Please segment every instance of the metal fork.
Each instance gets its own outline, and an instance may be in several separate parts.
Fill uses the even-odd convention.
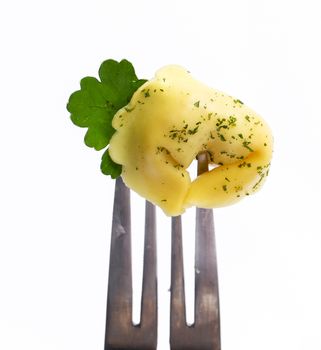
[[[143,283],[141,305],[141,320],[139,325],[132,325],[132,286],[131,263],[130,193],[120,177],[116,180],[110,254],[105,343],[105,350],[155,350],[157,346],[157,286],[156,263],[156,236],[155,207],[147,201],[145,211],[145,231],[144,254]],[[171,291],[170,336],[170,346],[172,350],[220,350],[220,330],[218,289],[213,217],[212,210],[202,209],[197,208],[196,221],[195,287],[195,323],[191,326],[186,324],[182,243],[182,228],[180,216],[172,218]],[[198,174],[207,170],[207,154],[200,154],[198,158]]]

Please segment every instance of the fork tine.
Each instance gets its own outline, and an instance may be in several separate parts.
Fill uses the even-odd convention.
[[[199,349],[211,349],[220,350],[220,331],[218,281],[217,270],[217,265],[215,248],[214,235],[213,214],[212,210],[208,209],[197,208],[196,219],[196,236],[195,259],[195,326],[203,335],[203,343],[208,345]]]
[[[131,258],[131,233],[130,210],[130,191],[124,184],[120,177],[116,179],[113,215],[110,249],[109,275],[107,305],[106,331],[105,350],[118,349],[114,345],[118,345],[119,340],[117,338],[123,339],[124,333],[128,333],[132,323],[132,281]]]
[[[195,256],[195,323],[191,326],[186,325],[183,263],[182,250],[182,246],[181,217],[172,218],[172,268],[171,291],[171,307],[170,340],[171,350],[220,350],[220,330],[219,309],[218,284],[213,214],[212,210],[196,208],[196,215]],[[207,154],[205,153],[198,156],[198,175],[207,170]]]
[[[172,218],[172,240],[171,263],[171,300],[170,325],[171,329],[179,329],[183,328],[186,324],[185,296],[184,279],[183,259],[182,246],[182,227],[181,216],[177,216]],[[171,342],[176,340],[172,339]],[[171,331],[171,337],[173,334]]]
[[[219,302],[218,277],[217,270],[217,265],[213,211],[210,209],[196,208],[195,257],[195,325],[204,329],[208,332],[212,332],[213,349],[220,349],[220,335]],[[203,153],[198,156],[198,175],[208,170],[207,153]]]
[[[116,322],[124,326],[129,326],[132,321],[131,312],[132,314],[132,281],[131,258],[131,231],[130,208],[130,191],[124,184],[121,178],[117,178],[115,188],[115,192],[110,250],[109,277],[108,286],[107,313],[107,322],[108,330],[111,330],[112,325]]]
[[[156,249],[155,210],[150,203],[146,203],[145,225],[144,262],[141,321],[139,325],[133,325],[132,320],[132,281],[131,258],[131,231],[130,208],[130,191],[124,184],[120,177],[116,179],[110,252],[109,275],[107,305],[106,329],[105,340],[105,350],[155,350],[157,341],[157,306],[156,273]]]
[[[145,225],[144,259],[143,274],[142,298],[141,303],[141,316],[140,327],[144,329],[146,343],[150,344],[150,349],[156,349],[157,343],[157,276],[156,245],[156,221],[155,206],[150,203],[151,202],[146,201],[145,217],[146,215]]]

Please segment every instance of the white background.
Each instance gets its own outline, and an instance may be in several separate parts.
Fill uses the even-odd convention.
[[[242,100],[263,116],[272,128],[275,139],[274,159],[269,178],[261,192],[231,207],[215,210],[215,221],[219,268],[222,336],[222,350],[321,350],[321,344],[321,253],[320,197],[321,159],[321,87],[320,12],[317,1],[250,0],[246,1],[104,1],[100,0],[28,1],[6,1],[0,4],[0,85],[1,93],[0,178],[0,350],[103,350],[110,231],[114,182],[99,172],[100,153],[86,147],[83,143],[84,130],[73,125],[65,108],[69,95],[79,88],[80,78],[89,75],[95,76],[101,62],[108,58],[131,60],[140,78],[151,78],[156,70],[169,63],[184,65],[197,78]],[[170,235],[168,218],[158,210],[159,286],[159,349],[168,350],[169,269]],[[189,276],[193,274],[193,231],[185,225],[186,255]],[[144,200],[135,197],[134,242],[140,243],[142,238],[140,215]],[[140,284],[138,274],[141,264],[141,243],[134,246],[136,289]],[[194,213],[191,209],[184,219],[192,221]]]

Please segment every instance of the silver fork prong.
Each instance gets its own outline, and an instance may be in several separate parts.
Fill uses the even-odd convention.
[[[207,209],[197,208],[196,213],[196,235],[195,258],[195,327],[202,335],[202,341],[203,347],[199,347],[200,350],[211,349],[220,350],[220,325],[219,302],[217,267],[216,253],[214,235],[213,213],[211,209]]]
[[[196,208],[196,220],[195,243],[195,326],[205,328],[207,332],[212,334],[212,349],[220,349],[220,324],[219,301],[218,276],[214,225],[213,210],[211,209]],[[198,175],[208,171],[208,154],[204,152],[198,155]]]
[[[157,345],[157,266],[156,253],[157,249],[156,244],[156,221],[155,206],[146,200],[145,217],[145,231],[144,254],[143,277],[141,308],[141,316],[140,327],[144,329],[145,337],[144,341],[150,345],[150,349],[156,349]]]
[[[172,218],[172,233],[171,264],[171,285],[170,326],[171,330],[180,329],[184,328],[186,324],[185,291],[184,282],[183,251],[182,250],[182,227],[181,216],[177,216]],[[175,337],[169,341],[172,343],[177,341],[175,336],[176,334],[171,331],[170,335]]]
[[[107,314],[106,331],[113,334],[114,324],[123,327],[129,327],[132,322],[132,280],[131,257],[131,229],[130,206],[130,191],[124,184],[120,176],[116,181],[115,189],[112,228],[110,247],[109,278],[108,283]],[[121,329],[118,331],[122,332],[125,330]]]
[[[143,283],[141,307],[142,307],[140,325],[133,325],[132,320],[132,278],[131,255],[131,229],[130,206],[130,191],[119,176],[116,181],[115,189],[114,206],[110,251],[109,276],[108,286],[107,309],[105,341],[105,350],[155,350],[157,341],[157,293],[156,270],[156,239],[155,210],[150,203],[146,203],[145,224],[144,262]]]
[[[217,267],[214,228],[213,211],[209,209],[196,208],[195,256],[195,321],[193,325],[189,326],[186,324],[183,265],[181,220],[180,216],[172,219],[172,258],[171,299],[171,309],[170,340],[171,350],[220,350],[220,321]],[[203,153],[198,156],[198,175],[208,170],[207,159],[207,154]]]

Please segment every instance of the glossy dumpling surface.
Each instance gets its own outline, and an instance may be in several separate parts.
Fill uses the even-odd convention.
[[[113,126],[116,130],[110,142],[110,154],[114,161],[122,165],[122,177],[128,187],[163,209],[167,215],[174,216],[183,213],[186,208],[193,205],[206,208],[219,207],[235,203],[243,197],[257,191],[263,183],[268,173],[272,152],[273,141],[270,129],[262,118],[239,100],[217,90],[213,89],[194,79],[188,71],[178,66],[166,66],[158,71],[153,79],[147,82],[135,92],[129,104],[117,112],[113,120]],[[199,176],[193,182],[187,169],[198,153],[204,151],[208,152],[210,163],[217,165],[213,169]]]

